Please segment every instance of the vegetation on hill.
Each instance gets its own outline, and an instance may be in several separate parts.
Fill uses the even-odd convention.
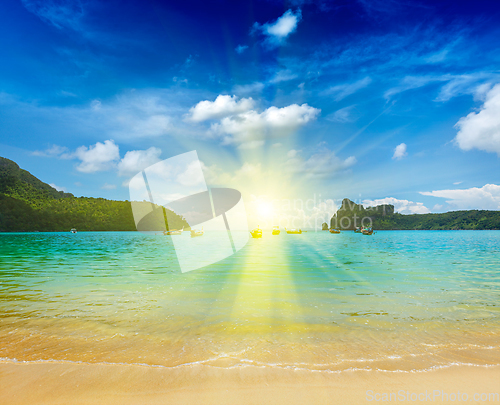
[[[58,191],[49,185],[41,181],[26,171],[22,169],[13,161],[0,157],[0,231],[68,231],[72,228],[84,231],[135,231],[136,229],[130,201],[114,201],[101,198],[75,197],[71,194]],[[154,230],[189,228],[187,222],[175,213],[169,212],[167,228],[164,223],[156,226]]]
[[[331,219],[330,224],[331,227],[347,230],[352,230],[356,227],[372,225],[376,230],[487,230],[500,229],[500,211],[473,210],[465,211],[453,211],[445,213],[433,214],[420,214],[406,215],[395,213],[393,205],[383,205],[364,208],[362,204],[357,204],[348,199],[344,199],[341,207]]]

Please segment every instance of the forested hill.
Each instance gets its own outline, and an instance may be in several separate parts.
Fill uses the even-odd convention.
[[[56,199],[70,197],[74,197],[73,194],[58,191],[48,184],[44,183],[27,171],[20,168],[14,161],[0,157],[0,193],[10,196],[17,199],[26,200],[30,200],[32,204],[41,199],[44,200],[51,198]]]
[[[375,230],[500,230],[500,211],[475,210],[461,211],[453,211],[445,213],[404,215],[394,212],[394,205],[383,205],[364,208],[363,205],[357,204],[346,198],[343,200],[341,208],[337,212],[331,219],[330,224],[331,228],[338,228],[348,230],[352,230],[363,225],[368,226],[371,222]]]
[[[101,198],[75,197],[71,194],[58,191],[51,186],[41,181],[26,170],[20,169],[16,163],[0,156],[0,231],[68,231],[72,228],[83,231],[135,231],[136,227],[133,216],[130,201],[114,201]],[[181,217],[173,213],[168,213],[169,222],[167,227],[171,229],[189,228],[187,222]]]

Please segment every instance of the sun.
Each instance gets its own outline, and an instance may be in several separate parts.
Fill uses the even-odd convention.
[[[261,201],[257,204],[256,208],[258,215],[263,218],[268,218],[272,217],[273,213],[273,208],[272,203],[268,202]]]

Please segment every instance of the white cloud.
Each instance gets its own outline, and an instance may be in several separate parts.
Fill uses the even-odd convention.
[[[66,191],[68,190],[64,187],[57,186],[56,184],[52,183],[49,184],[49,185],[54,188],[58,191],[68,192]]]
[[[427,56],[423,57],[424,61],[430,64],[436,64],[445,61],[450,51],[449,49],[443,49],[441,50],[433,53]]]
[[[439,190],[428,192],[420,192],[422,195],[438,197],[447,199],[446,202],[450,205],[458,209],[475,209],[496,210],[500,209],[500,186],[493,184],[487,184],[480,188],[475,187],[467,189],[443,190]]]
[[[253,27],[254,31],[259,31],[266,36],[265,44],[272,47],[280,46],[288,36],[296,30],[298,24],[301,19],[301,12],[299,8],[295,14],[290,10],[287,11],[274,22],[262,24],[255,23]]]
[[[261,82],[255,82],[250,84],[244,85],[235,85],[233,88],[233,92],[237,94],[244,95],[261,92],[265,87],[267,85]]]
[[[254,149],[263,146],[265,143],[265,141],[261,140],[256,140],[254,141],[244,142],[238,146],[238,149],[242,150],[249,149]]]
[[[234,171],[234,173],[228,173],[218,166],[216,165],[207,166],[202,163],[202,167],[205,178],[208,184],[214,185],[233,186],[241,188],[241,184],[247,185],[259,180],[257,179],[262,179],[264,174],[260,164],[253,164],[246,161],[240,168]]]
[[[155,136],[159,135],[166,134],[170,126],[170,118],[164,115],[159,114],[150,116],[138,122],[133,123],[130,128],[132,132],[136,133],[139,137],[148,136]]]
[[[355,106],[356,105],[352,105],[352,106],[345,107],[334,112],[330,114],[325,118],[328,120],[334,122],[347,123],[356,121],[357,117],[354,116],[352,112]]]
[[[301,151],[294,150],[290,150],[287,155],[287,160],[285,163],[286,171],[292,173],[300,173],[304,174],[308,177],[328,177],[340,172],[350,169],[357,161],[355,157],[351,156],[343,160],[335,155],[335,153],[326,148],[322,148],[319,152],[315,153],[306,159],[301,156]]]
[[[388,99],[395,95],[405,91],[418,88],[423,87],[429,84],[442,81],[447,81],[451,79],[449,75],[444,76],[406,76],[397,87],[391,88],[384,93],[384,97]]]
[[[235,49],[235,50],[238,54],[242,54],[247,48],[248,50],[248,45],[238,45]]]
[[[92,100],[90,104],[90,108],[95,111],[97,111],[101,109],[102,103],[100,100],[95,99],[93,100]]]
[[[237,85],[233,86],[233,93],[240,95],[246,95],[250,94],[259,93],[266,87],[271,85],[275,85],[284,82],[293,80],[297,78],[298,74],[295,73],[288,69],[276,71],[269,79],[263,82],[254,82],[249,84],[243,85]],[[302,89],[304,84],[297,86]]]
[[[115,144],[113,140],[106,140],[104,143],[98,142],[94,145],[89,147],[83,146],[80,147],[75,151],[74,156],[82,161],[76,167],[79,172],[90,173],[108,170],[114,166],[119,158],[119,147]]]
[[[268,137],[287,136],[295,130],[304,125],[316,119],[320,110],[305,104],[299,105],[293,104],[288,106],[280,108],[273,106],[260,113],[254,110],[250,110],[242,113],[223,118],[220,123],[212,124],[211,129],[211,133],[222,135],[224,144],[240,144],[251,141],[262,140]]]
[[[185,78],[174,76],[172,79],[173,82],[176,83],[182,84],[186,84],[190,81],[186,78]]]
[[[485,101],[478,112],[472,112],[465,117],[462,117],[455,126],[458,130],[455,141],[462,150],[468,151],[474,148],[488,152],[496,152],[500,157],[500,84],[496,84],[491,90],[487,92]]]
[[[63,1],[45,0],[22,0],[24,7],[30,12],[34,14],[43,21],[52,25],[60,29],[64,27],[77,30],[79,26],[79,21],[84,15],[84,10],[82,2],[78,0],[74,1],[62,0]]]
[[[400,200],[392,197],[388,197],[383,199],[367,200],[363,200],[363,204],[366,206],[371,206],[373,207],[378,205],[389,204],[393,205],[396,212],[403,214],[423,214],[432,212],[422,203],[405,200]]]
[[[286,81],[289,81],[294,79],[298,77],[298,75],[287,69],[288,70],[281,70],[277,71],[273,77],[267,82],[273,84],[274,84]]]
[[[473,94],[476,99],[481,99],[485,94],[491,85],[491,83],[483,83],[478,85],[479,82],[486,80],[495,78],[496,75],[484,72],[475,73],[475,74],[448,76],[444,76],[444,78],[448,78],[449,82],[444,85],[440,90],[438,95],[435,101],[441,102],[445,102],[460,95]]]
[[[101,185],[101,189],[106,190],[112,190],[116,189],[116,185],[105,183],[102,187]]]
[[[161,149],[153,147],[146,150],[138,150],[128,151],[125,155],[123,159],[119,162],[117,167],[119,176],[132,176],[150,166],[160,161]]]
[[[198,185],[205,184],[201,163],[197,159],[188,164],[184,171],[177,174],[176,181],[180,185],[189,187]]]
[[[134,138],[155,137],[165,135],[168,131],[172,129],[171,118],[168,114],[171,110],[164,105],[159,96],[137,95],[125,97],[123,96],[117,98],[114,102],[105,105],[101,104],[96,112],[97,116],[106,121],[110,121],[116,128],[113,132],[119,137],[124,138]]]
[[[35,156],[46,157],[55,157],[63,159],[67,159],[71,158],[71,155],[68,148],[54,144],[50,147],[43,151],[38,151],[38,150],[31,153],[31,155]]]
[[[491,89],[493,85],[493,84],[488,82],[480,85],[475,88],[474,93],[474,99],[477,100],[483,101],[485,100],[487,95]]]
[[[395,95],[405,91],[420,88],[432,84],[447,82],[440,89],[438,95],[434,101],[439,102],[445,102],[457,96],[468,94],[472,94],[476,97],[480,97],[481,93],[485,91],[485,83],[478,84],[485,80],[494,80],[499,75],[484,72],[465,75],[452,75],[448,74],[440,75],[412,76],[405,76],[398,86],[391,88],[384,93],[384,97],[388,99]]]
[[[215,101],[203,100],[190,109],[187,119],[194,122],[198,122],[225,117],[250,110],[254,107],[254,100],[251,98],[243,98],[239,100],[237,96],[219,95]]]
[[[169,135],[185,137],[194,128],[188,128],[181,118],[188,108],[194,104],[187,95],[182,98],[183,93],[172,90],[158,89],[140,91],[132,90],[108,100],[93,100],[86,105],[76,105],[63,107],[39,105],[36,103],[22,102],[11,96],[7,99],[0,97],[2,109],[8,109],[9,121],[17,123],[17,133],[22,133],[27,131],[62,135],[71,132],[74,137],[90,138],[98,136],[94,141],[102,139],[113,139],[117,141]],[[47,155],[53,151],[43,151]]]
[[[372,81],[371,77],[366,77],[362,79],[352,83],[338,85],[331,87],[323,92],[322,94],[333,95],[335,101],[339,101],[352,94],[368,86]]]
[[[401,143],[394,149],[394,153],[392,159],[400,160],[407,156],[407,146],[405,143]]]

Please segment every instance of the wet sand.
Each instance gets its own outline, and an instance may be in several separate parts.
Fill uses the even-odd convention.
[[[374,394],[394,393],[390,403],[402,402],[409,403],[429,402],[440,403],[457,403],[458,399],[451,396],[459,392],[463,403],[464,394],[468,395],[468,403],[480,403],[473,400],[473,393],[500,393],[500,366],[487,367],[473,366],[455,366],[423,372],[346,371],[334,373],[262,368],[255,367],[217,368],[199,365],[171,368],[129,365],[42,362],[20,363],[6,361],[0,363],[0,404],[12,404],[287,404],[340,404],[387,403]],[[414,401],[410,394],[420,394],[421,400],[425,399],[426,390],[429,396],[426,401]],[[407,401],[395,400],[401,389]],[[486,403],[500,403],[498,395]],[[448,394],[448,402],[443,394]]]

